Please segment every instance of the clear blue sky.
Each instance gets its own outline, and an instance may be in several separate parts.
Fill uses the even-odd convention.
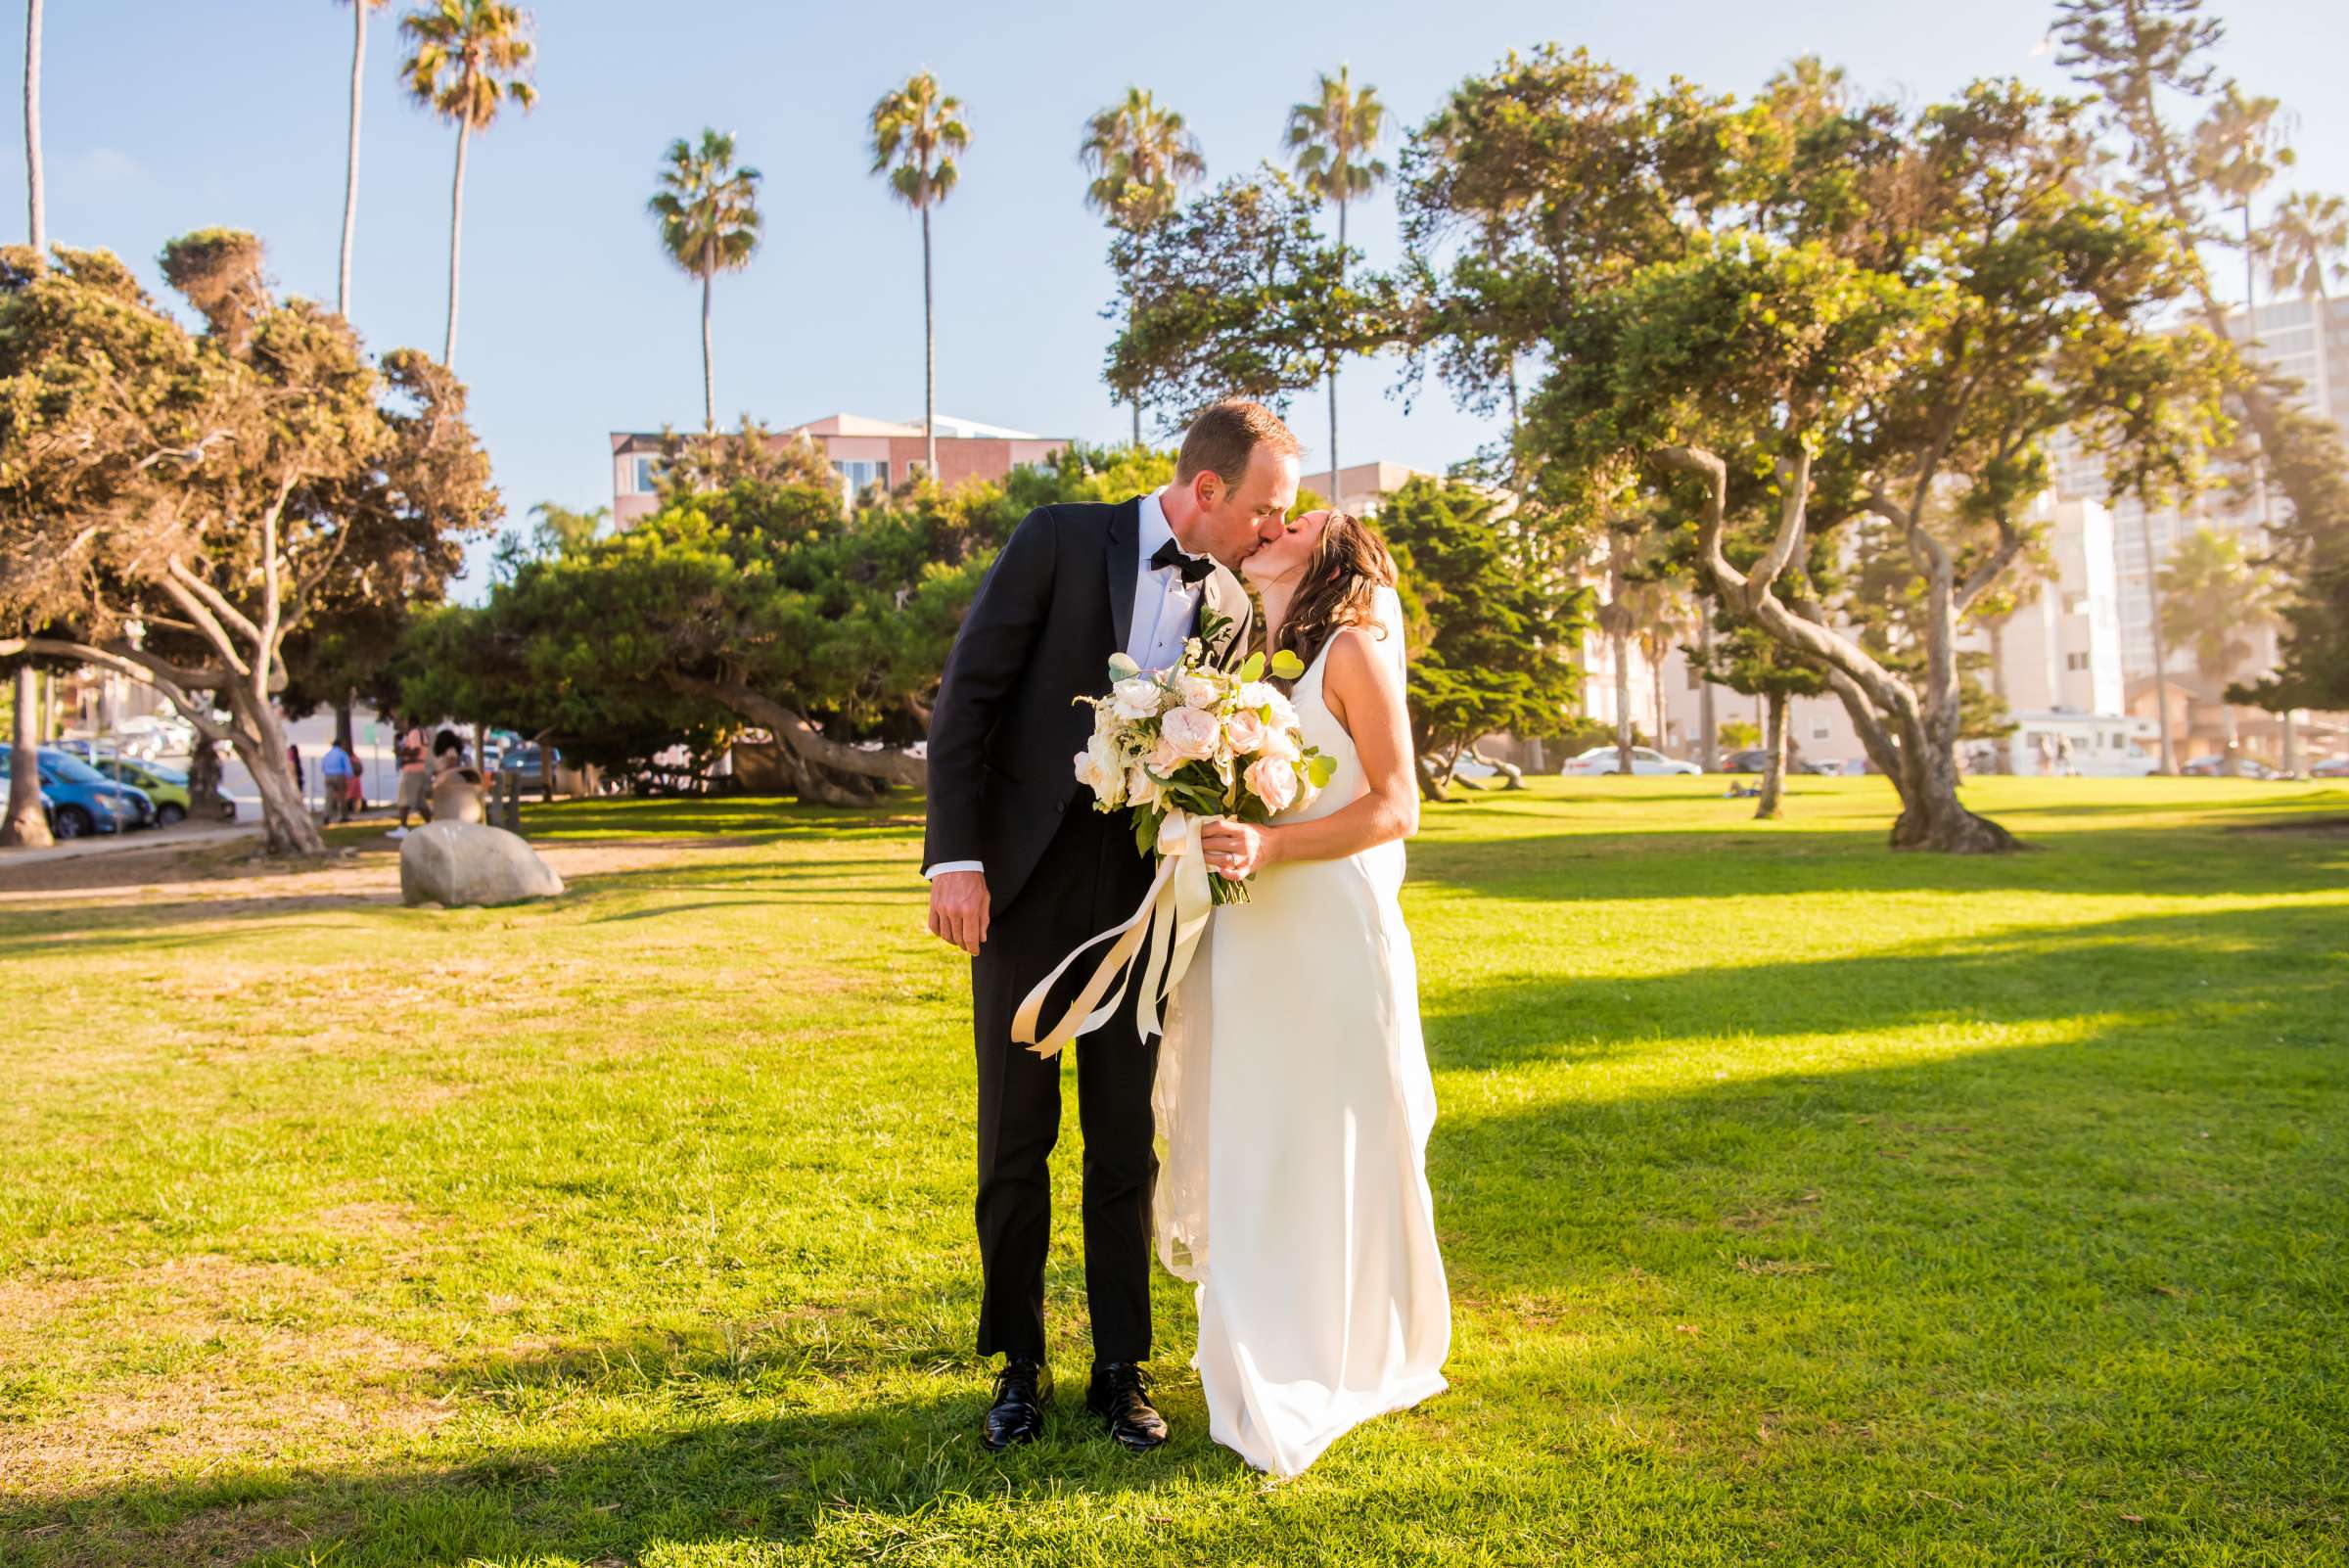
[[[662,147],[708,124],[732,130],[765,178],[768,240],[748,273],[719,281],[716,307],[719,414],[788,424],[838,410],[917,419],[921,403],[920,267],[916,223],[866,171],[863,118],[886,86],[926,65],[965,101],[975,136],[960,188],[936,216],[941,410],[1053,435],[1116,439],[1128,428],[1098,380],[1112,291],[1099,223],[1083,207],[1075,148],[1084,117],[1137,82],[1188,115],[1216,179],[1275,154],[1283,114],[1321,69],[1346,62],[1409,125],[1506,49],[1558,38],[1655,80],[1676,72],[1720,90],[1751,90],[1789,56],[1817,51],[1868,86],[1929,100],[1985,73],[2057,84],[2042,41],[2052,3],[1994,0],[1945,8],[1853,0],[1656,0],[1637,8],[1533,3],[1201,4],[1126,10],[1048,3],[809,7],[735,0],[658,6],[613,0],[544,0],[536,6],[541,106],[477,138],[469,171],[458,357],[513,521],[541,499],[586,508],[609,501],[607,432],[693,424],[701,409],[696,285],[663,260],[643,209]],[[350,18],[331,0],[49,5],[44,94],[49,228],[54,242],[116,250],[156,284],[153,257],[168,237],[213,223],[257,231],[283,289],[333,300],[343,190]],[[398,93],[397,1],[371,23],[353,315],[374,346],[440,346],[452,133]],[[2337,9],[2317,0],[2226,5],[2225,67],[2300,115],[2300,185],[2349,191],[2349,127]],[[1393,366],[1357,365],[1341,383],[1341,456],[1442,468],[1492,436],[1433,386],[1408,412],[1391,395]],[[1383,196],[1358,209],[1349,227],[1375,265],[1395,254],[1393,206]],[[1290,409],[1313,464],[1325,440],[1321,402],[1309,397]],[[9,115],[6,157],[22,233],[22,124]]]

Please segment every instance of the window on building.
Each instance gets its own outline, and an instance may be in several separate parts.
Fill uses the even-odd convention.
[[[1693,690],[1698,689],[1703,683],[1703,677],[1700,669],[1692,663],[1685,667],[1685,679],[1686,689]]]
[[[889,463],[885,460],[833,460],[832,467],[842,478],[844,489],[849,496],[853,497],[862,494],[868,487],[877,485],[885,489],[889,486]]]
[[[632,461],[631,486],[633,493],[648,494],[656,493],[659,489],[660,462],[658,457],[638,455]]]
[[[2089,669],[2089,656],[2086,652],[2076,651],[2066,654],[2066,669],[2072,671],[2081,671]]]
[[[1824,723],[1815,723],[1811,730],[1811,739],[1816,740],[1825,740],[1831,737],[1831,725]]]

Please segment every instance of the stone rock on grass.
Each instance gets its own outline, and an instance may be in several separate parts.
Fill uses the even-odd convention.
[[[399,850],[402,902],[412,905],[434,903],[448,907],[506,904],[559,896],[566,890],[561,879],[521,837],[503,830],[475,823],[435,821],[409,834]]]

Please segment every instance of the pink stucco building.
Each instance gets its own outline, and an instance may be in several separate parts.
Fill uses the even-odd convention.
[[[777,442],[805,438],[819,443],[850,496],[875,484],[893,488],[920,469],[924,459],[925,439],[920,422],[899,423],[842,413],[773,433]],[[942,415],[937,420],[939,477],[949,486],[972,478],[1000,482],[1015,466],[1037,463],[1062,449],[1066,440]],[[658,505],[659,434],[616,432],[611,437],[614,486],[613,513],[617,528],[626,529]]]

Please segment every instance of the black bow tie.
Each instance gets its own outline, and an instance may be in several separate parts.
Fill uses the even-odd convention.
[[[1210,558],[1190,555],[1179,548],[1175,541],[1171,538],[1162,544],[1150,559],[1150,565],[1153,570],[1174,569],[1178,571],[1186,584],[1196,583],[1214,573],[1216,563]]]

